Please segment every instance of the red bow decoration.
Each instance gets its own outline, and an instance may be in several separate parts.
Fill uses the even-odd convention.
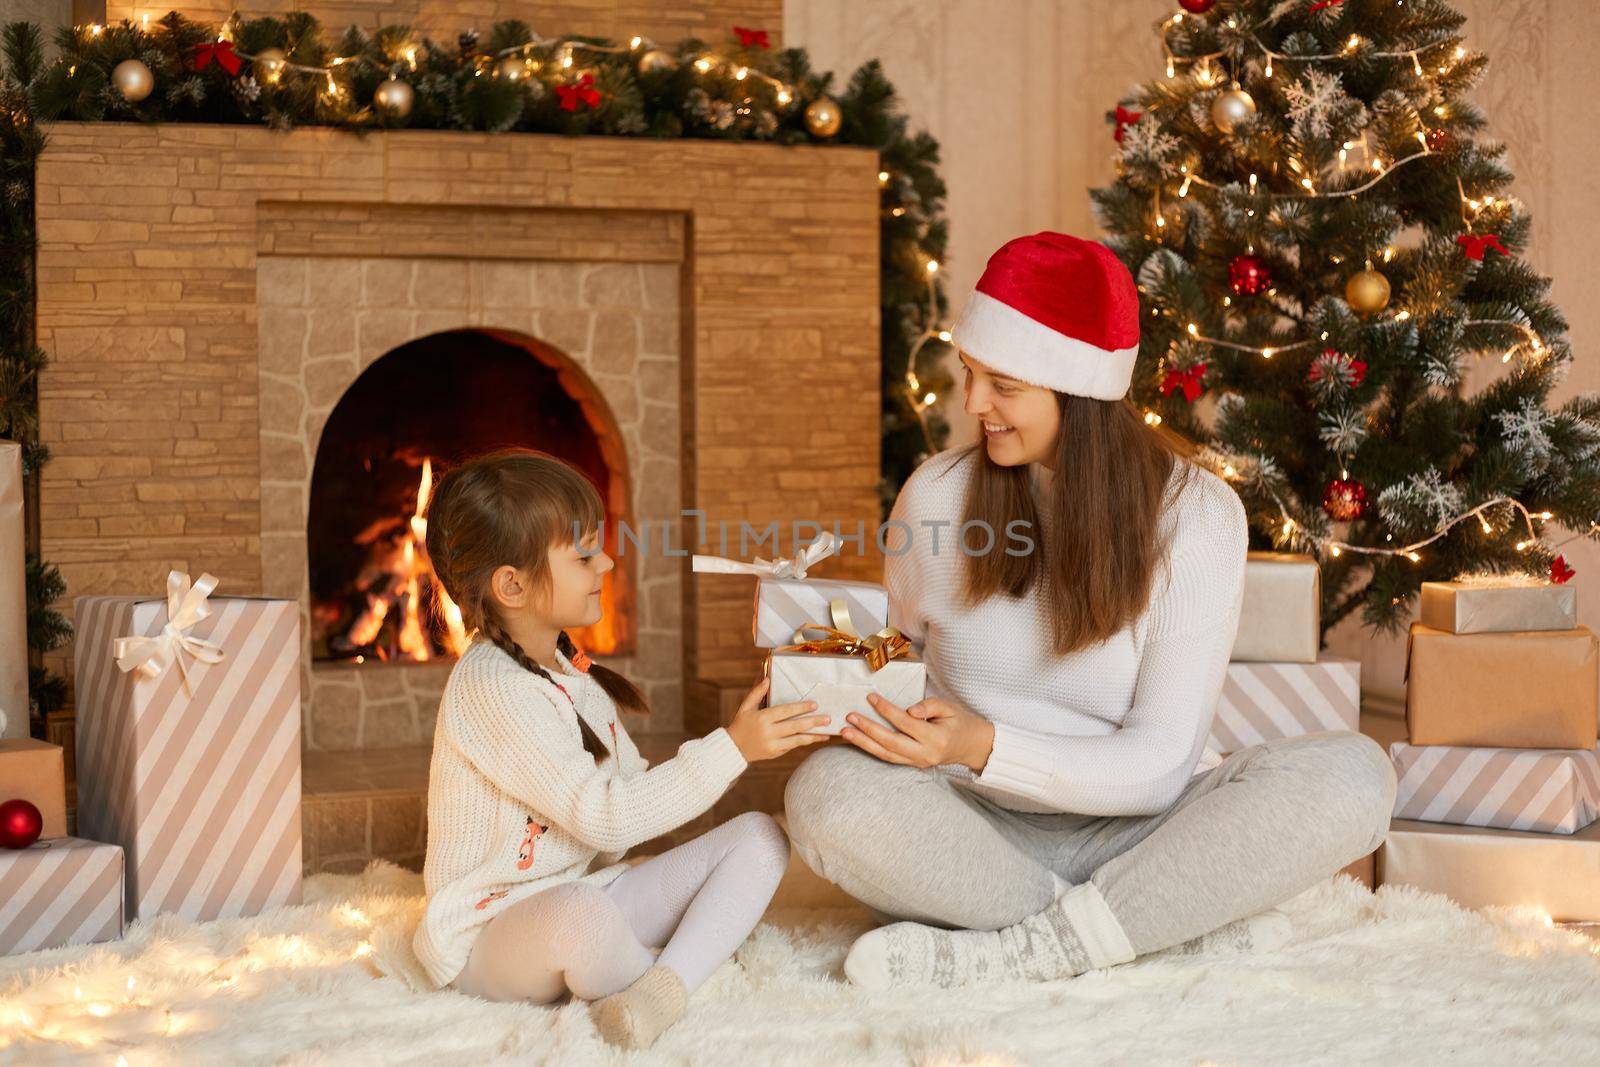
[[[1312,15],[1323,9],[1329,7],[1342,3],[1344,0],[1317,0],[1317,2],[1313,3],[1309,10]]]
[[[1173,369],[1166,372],[1160,388],[1163,396],[1170,396],[1175,389],[1181,389],[1187,403],[1193,403],[1203,392],[1201,381],[1207,369],[1207,364],[1202,362],[1193,365],[1185,369]]]
[[[1577,572],[1567,564],[1563,556],[1559,555],[1552,561],[1550,575],[1551,581],[1555,584],[1563,584],[1572,578]]]
[[[227,39],[213,42],[203,42],[196,45],[195,64],[194,70],[199,71],[205,69],[213,60],[231,75],[237,75],[242,67],[242,60],[234,50],[234,43]]]
[[[1142,116],[1142,112],[1128,110],[1120,105],[1116,107],[1114,140],[1120,144],[1123,138],[1126,127],[1138,121]]]
[[[739,38],[742,46],[748,48],[752,46],[767,49],[771,47],[767,30],[746,28],[734,25],[733,31]]]
[[[573,113],[578,110],[580,102],[592,108],[598,105],[602,95],[593,87],[594,79],[592,74],[586,73],[573,85],[557,85],[556,90],[560,98],[560,108]]]
[[[1509,251],[1502,246],[1496,234],[1485,234],[1481,235],[1467,234],[1457,235],[1456,243],[1462,247],[1466,256],[1470,259],[1481,262],[1484,258],[1486,249],[1491,248],[1505,255],[1510,255]]]

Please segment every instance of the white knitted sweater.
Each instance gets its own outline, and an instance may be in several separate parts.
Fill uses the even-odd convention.
[[[1099,644],[1060,657],[1053,652],[1047,607],[1037,587],[1018,599],[1000,594],[969,610],[959,602],[965,557],[955,536],[962,518],[965,490],[978,456],[951,449],[925,460],[902,488],[891,515],[910,528],[889,527],[885,575],[890,600],[889,621],[921,648],[927,672],[927,695],[951,698],[994,722],[994,747],[981,774],[954,763],[936,769],[1013,811],[1113,815],[1155,814],[1171,806],[1194,773],[1208,736],[1239,619],[1247,543],[1246,514],[1236,493],[1216,475],[1195,466],[1183,493],[1172,494],[1183,463],[1175,467],[1158,535],[1169,541],[1165,565],[1157,570],[1148,607],[1133,623]],[[1034,486],[1042,501],[1052,473],[1033,463]],[[937,550],[926,522],[942,523]],[[995,551],[1011,544],[998,529]],[[1041,508],[1041,524],[1048,528],[1051,517]]]
[[[574,880],[603,886],[629,868],[620,860],[627,849],[677,828],[708,810],[749,765],[725,728],[684,743],[674,757],[650,769],[627,733],[612,701],[598,683],[557,653],[563,672],[554,684],[529,671],[489,641],[475,640],[455,664],[445,687],[436,726],[428,796],[428,839],[424,875],[428,904],[412,944],[431,980],[441,988],[457,978],[483,925],[509,907],[546,888]],[[598,763],[583,747],[577,717],[582,717],[610,750]]]

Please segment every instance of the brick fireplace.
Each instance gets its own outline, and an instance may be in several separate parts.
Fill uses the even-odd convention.
[[[41,482],[43,555],[58,564],[72,594],[157,592],[169,567],[218,574],[222,592],[297,598],[302,608],[306,768],[338,779],[343,755],[381,750],[380,765],[424,753],[449,661],[360,663],[316,654],[309,530],[319,468],[356,453],[324,437],[355,417],[344,410],[385,395],[372,376],[412,382],[388,400],[430,420],[409,440],[372,447],[373,460],[394,468],[383,499],[430,452],[516,442],[578,449],[613,519],[677,524],[679,546],[693,543],[692,507],[711,524],[876,523],[878,460],[877,158],[870,150],[634,139],[391,131],[359,137],[327,130],[56,124],[38,170],[40,342],[54,361],[40,380],[41,436],[55,455]],[[645,688],[656,712],[627,726],[663,753],[720,722],[729,697],[760,674],[749,631],[750,579],[690,575],[686,559],[654,553],[631,559],[608,594],[620,626],[590,647]],[[516,390],[494,389],[500,428],[465,420],[471,389],[448,412],[416,403],[416,373],[433,361],[452,384],[495,364]],[[399,823],[380,828],[373,797],[407,774],[378,774],[369,761],[343,775],[372,787],[366,803],[365,849],[410,858],[420,847],[420,802],[413,787]],[[546,445],[505,412],[519,397],[539,412],[553,396],[566,413],[539,417]],[[880,561],[850,554],[825,573],[873,579]],[[361,858],[348,827],[345,843],[325,856]],[[345,470],[342,495],[364,481]],[[53,664],[69,675],[70,647]]]

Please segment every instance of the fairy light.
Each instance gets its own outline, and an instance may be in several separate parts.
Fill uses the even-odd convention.
[[[890,175],[888,171],[880,170],[877,175],[877,179],[880,185],[886,185],[890,179]]]
[[[702,56],[695,61],[694,66],[697,71],[703,74],[711,70],[715,63],[710,58]]]
[[[643,37],[635,35],[630,39],[629,50],[635,50],[639,48],[643,42]]]
[[[781,105],[788,105],[792,100],[792,94],[786,89],[779,89],[776,95],[777,102]]]
[[[946,330],[940,330],[936,335],[941,342],[950,343],[952,339],[952,335],[950,331]]]
[[[934,275],[939,269],[940,265],[938,261],[934,259],[929,259],[926,263],[925,268],[928,275]]]
[[[736,71],[734,76],[736,81],[743,81],[747,79],[749,75],[749,70],[745,67],[739,67]]]

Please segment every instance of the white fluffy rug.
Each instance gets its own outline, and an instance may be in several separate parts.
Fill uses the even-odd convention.
[[[0,960],[0,1063],[427,1064],[546,1063],[572,1064],[1054,1064],[1585,1063],[1600,1049],[1600,947],[1582,935],[1517,912],[1469,913],[1438,896],[1387,886],[1374,895],[1345,877],[1322,884],[1283,906],[1297,927],[1294,942],[1272,953],[1159,954],[1128,965],[1055,983],[867,996],[844,981],[840,967],[852,937],[869,925],[859,910],[777,910],[691,1000],[689,1015],[648,1051],[628,1056],[601,1043],[581,1002],[548,1007],[490,1004],[452,993],[420,995],[404,977],[416,965],[405,946],[421,908],[420,877],[378,862],[363,876],[317,876],[307,883],[307,904],[253,919],[199,925],[165,918],[135,926],[123,942]]]

